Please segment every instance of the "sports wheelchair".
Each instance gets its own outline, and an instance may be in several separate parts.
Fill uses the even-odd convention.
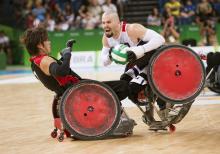
[[[205,69],[199,56],[194,51],[187,47],[180,45],[170,45],[161,48],[152,56],[150,60],[147,74],[149,83],[142,94],[143,104],[136,104],[139,109],[143,113],[142,120],[148,125],[150,130],[156,131],[169,129],[172,133],[176,130],[174,124],[178,123],[183,119],[190,109],[192,104],[204,87],[205,81]],[[121,117],[127,117],[127,116],[120,104],[120,102],[115,93],[106,85],[97,81],[85,80],[71,87],[60,97],[55,97],[53,104],[53,110],[55,130],[50,135],[55,138],[58,136],[58,141],[63,141],[65,135],[68,137],[72,137],[76,139],[87,140],[102,139],[111,136],[119,130],[123,121]],[[159,97],[166,102],[166,109],[161,112],[158,108],[156,102]],[[133,128],[132,128],[124,133],[118,135],[127,136],[133,134]],[[59,136],[57,132],[57,131],[59,131]]]
[[[206,55],[208,56],[201,54],[200,55],[201,59],[205,61],[207,65],[206,68],[206,74],[207,74],[206,78],[206,82],[205,86],[210,90],[216,93],[220,94],[220,53],[218,52],[215,53],[211,52]]]

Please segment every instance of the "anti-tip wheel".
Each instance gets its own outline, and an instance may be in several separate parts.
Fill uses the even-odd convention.
[[[53,130],[55,131],[51,132],[51,136],[52,138],[56,138],[57,136],[57,131]]]
[[[64,138],[63,134],[62,136],[61,134],[58,138],[59,143],[60,142],[63,142]]]

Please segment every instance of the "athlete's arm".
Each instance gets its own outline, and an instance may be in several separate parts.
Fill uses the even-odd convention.
[[[103,47],[101,53],[101,59],[104,66],[110,65],[112,62],[110,58],[110,49],[111,49],[107,41],[107,38],[103,35],[102,41]]]
[[[44,58],[42,59],[40,64],[40,68],[46,75],[50,76],[51,75],[49,69],[50,64],[56,62],[54,59],[48,56],[44,56],[46,57],[42,57]]]
[[[150,29],[147,29],[143,26],[139,24],[131,24],[130,26],[129,24],[128,33],[129,37],[133,38],[131,39],[141,40],[147,42],[146,44],[139,46],[129,48],[135,53],[135,54],[137,58],[138,58],[142,57],[145,53],[153,50],[156,49],[165,43],[165,40],[163,36],[156,32]]]
[[[61,65],[60,65],[52,58],[48,56],[45,56],[42,60],[40,64],[40,67],[43,72],[47,75],[58,76],[65,76],[69,74],[70,70],[70,63],[71,53],[68,53],[63,56],[63,61]]]

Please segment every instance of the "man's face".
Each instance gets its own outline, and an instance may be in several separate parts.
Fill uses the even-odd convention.
[[[114,19],[112,15],[103,15],[102,20],[102,25],[104,32],[106,36],[106,37],[110,38],[110,37],[114,36],[118,26],[120,23],[116,21],[118,20]]]

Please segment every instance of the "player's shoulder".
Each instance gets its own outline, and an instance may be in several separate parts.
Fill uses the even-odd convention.
[[[47,65],[48,65],[52,63],[52,62],[56,62],[55,59],[47,55],[45,55],[42,59],[40,65],[44,65],[42,66]]]
[[[44,55],[42,58],[42,60],[49,60],[54,59],[52,57],[48,55]]]
[[[147,29],[142,25],[138,23],[132,23],[134,24],[129,24],[127,28],[127,32],[129,36],[133,36],[137,37],[143,33],[145,33]]]
[[[141,29],[145,29],[147,28],[142,25],[138,23],[131,23],[133,24],[128,24],[127,26],[127,30],[130,31],[136,31]]]

